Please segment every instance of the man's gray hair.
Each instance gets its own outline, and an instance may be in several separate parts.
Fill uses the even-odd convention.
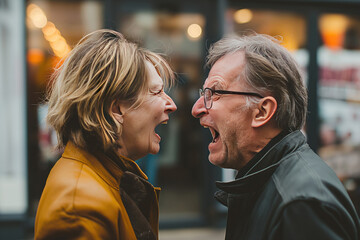
[[[264,34],[253,34],[245,36],[229,36],[222,39],[211,46],[207,60],[207,64],[210,68],[223,56],[237,52],[243,52],[245,57],[245,62],[244,71],[240,73],[239,78],[244,80],[248,85],[253,90],[264,96],[271,95],[276,99],[278,106],[274,116],[278,127],[285,130],[297,130],[302,128],[306,121],[307,105],[307,91],[298,66],[295,60],[290,53],[281,45],[279,40]],[[253,100],[257,99],[249,97]]]

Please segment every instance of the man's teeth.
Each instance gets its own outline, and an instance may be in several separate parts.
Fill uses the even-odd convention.
[[[207,126],[202,126],[205,128],[210,128]]]
[[[216,136],[216,131],[214,129],[210,128],[208,129],[210,129],[210,133],[211,133],[213,139],[212,142],[215,142]]]
[[[216,139],[216,133],[214,131],[213,137],[212,135],[213,139],[212,142],[214,143]]]

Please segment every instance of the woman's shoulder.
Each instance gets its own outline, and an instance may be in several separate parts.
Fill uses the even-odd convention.
[[[101,229],[93,232],[100,235],[99,231],[103,231],[107,234],[117,228],[117,222],[113,220],[121,218],[127,212],[122,204],[119,191],[116,191],[104,182],[92,169],[82,162],[61,158],[55,165],[50,173],[39,204],[36,219],[36,227],[37,231],[46,231],[43,229],[51,229],[47,232],[56,232],[67,233],[67,230],[72,229],[76,231],[82,228],[86,228],[90,232],[86,227],[97,228]],[[103,223],[107,223],[106,227]],[[103,230],[104,226],[107,230]]]
[[[44,195],[49,190],[53,196],[58,196],[58,198],[67,200],[70,203],[76,205],[89,205],[93,204],[97,205],[104,204],[114,204],[117,200],[119,194],[117,190],[109,186],[107,182],[90,167],[83,163],[72,159],[60,158],[51,171],[48,177],[44,191]]]

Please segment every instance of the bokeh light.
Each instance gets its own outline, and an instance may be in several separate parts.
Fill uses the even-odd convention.
[[[201,36],[202,32],[202,29],[200,25],[198,24],[192,24],[188,26],[187,31],[188,36],[192,39],[197,39]]]
[[[35,4],[29,4],[27,8],[27,23],[28,27],[33,28],[38,28],[42,29],[44,37],[49,43],[53,51],[56,56],[61,58],[67,55],[71,50],[69,46],[64,38],[56,27],[55,24],[47,20],[47,18],[44,12],[40,7]],[[39,58],[35,58],[33,53],[31,57],[33,63],[37,63]]]
[[[234,14],[234,20],[239,24],[241,24],[249,22],[252,20],[253,14],[251,10],[247,9],[239,9],[241,10],[237,10]]]

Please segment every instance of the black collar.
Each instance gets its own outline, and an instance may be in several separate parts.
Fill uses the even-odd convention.
[[[289,131],[281,131],[277,136],[270,140],[270,142],[258,153],[241,169],[238,172],[236,178],[240,178],[248,174],[250,169],[252,169],[267,152],[274,146],[279,142],[287,135],[289,134]]]
[[[243,175],[237,178],[231,182],[216,182],[217,187],[222,190],[228,193],[232,193],[241,194],[249,193],[255,191],[264,184],[276,169],[281,161],[283,157],[295,151],[305,144],[306,142],[305,136],[298,130],[290,133],[282,133],[269,142],[269,144],[252,159],[250,167],[246,165],[246,172],[242,171]]]

